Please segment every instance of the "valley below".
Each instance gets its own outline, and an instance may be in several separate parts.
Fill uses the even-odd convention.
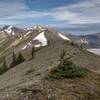
[[[100,49],[92,48],[94,49],[87,49],[88,51],[97,55],[100,55]]]

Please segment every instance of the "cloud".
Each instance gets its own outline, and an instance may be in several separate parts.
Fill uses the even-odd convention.
[[[0,1],[0,17],[3,16],[7,16],[5,15],[9,16],[13,15],[19,12],[22,12],[29,9],[28,8],[21,0],[21,2],[15,1],[17,2],[5,2],[5,0],[4,1]]]
[[[22,1],[24,0],[17,0],[19,1],[11,2],[4,2],[0,3],[0,20],[11,20],[9,21],[16,19],[14,20],[18,19],[16,20],[23,18],[21,19],[32,18],[39,18],[48,17],[55,21],[64,21],[68,24],[81,24],[96,23],[100,23],[100,14],[98,13],[100,9],[100,1],[98,0],[94,0],[96,1],[92,0],[82,1],[78,3],[65,6],[55,8],[51,9],[50,9],[49,13],[48,11],[43,12],[30,10],[27,5],[26,6],[24,2]]]
[[[36,19],[46,17],[50,14],[47,12],[43,12],[32,10],[25,4],[25,0],[10,0],[10,2],[7,1],[9,0],[0,0],[0,25],[9,24],[11,24],[15,25],[19,23],[20,24],[26,21],[26,18],[28,20],[32,19]]]
[[[94,0],[89,0],[87,1],[82,1],[76,4],[74,4],[67,6],[60,7],[53,9],[58,13],[56,14],[55,14],[54,18],[56,19],[54,20],[62,21],[66,21],[70,22],[67,24],[84,24],[88,23],[86,24],[91,23],[100,23],[100,13],[98,13],[100,10],[100,1],[98,0],[92,1]]]
[[[11,0],[10,2],[6,2],[9,0],[0,0],[0,23],[1,25],[6,24],[11,24],[15,25],[22,24],[28,24],[26,23],[29,19],[33,20],[37,20],[41,22],[41,20],[44,20],[48,19],[49,20],[45,22],[47,23],[43,23],[43,21],[42,22],[41,24],[45,24],[46,25],[60,28],[64,28],[68,29],[68,28],[76,31],[76,29],[82,31],[90,29],[90,23],[95,29],[100,26],[100,12],[99,14],[100,8],[100,0],[82,0],[78,3],[75,3],[58,7],[55,7],[48,10],[42,11],[37,11],[29,8],[25,2],[25,0]],[[85,28],[83,27],[86,26]],[[98,30],[99,32],[99,29]]]
[[[86,33],[100,32],[100,12],[99,14],[100,8],[100,0],[89,0],[85,1],[81,1],[78,3],[70,5],[59,7],[52,9],[54,13],[53,12],[51,16],[55,19],[53,20],[56,20],[60,22],[60,24],[54,25],[56,27],[57,25],[57,27],[67,31],[74,32],[79,34],[79,31],[81,34],[81,32],[85,33],[88,32]]]

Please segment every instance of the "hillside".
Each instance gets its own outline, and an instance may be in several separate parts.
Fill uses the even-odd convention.
[[[36,28],[36,26],[30,29],[25,29],[25,33],[22,33],[25,35],[17,35],[20,37],[15,37],[12,39],[5,40],[5,42],[2,42],[0,45],[4,44],[6,45],[3,45],[4,49],[3,51],[1,46],[1,50],[0,55],[2,61],[2,57],[5,57],[8,66],[11,66],[10,65],[12,61],[12,57],[13,49],[17,57],[20,51],[21,51],[23,56],[26,60],[22,63],[9,69],[8,71],[1,75],[0,76],[0,100],[51,100],[99,100],[100,96],[100,56],[98,56],[87,51],[83,49],[79,46],[78,45],[73,43],[70,38],[65,36],[64,34],[45,28],[38,26]],[[49,71],[53,68],[59,65],[59,57],[63,50],[66,52],[65,58],[66,56],[66,58],[70,56],[72,57],[73,64],[74,63],[80,66],[89,70],[89,74],[86,77],[82,78],[70,78],[50,80],[47,79]],[[36,50],[34,58],[32,59],[31,51],[33,46],[37,49]]]
[[[0,0],[0,100],[100,100],[100,12],[100,0]]]
[[[61,41],[53,43],[53,44],[43,48],[41,50],[37,51],[34,59],[33,60],[29,60],[31,56],[30,53],[31,50],[27,49],[29,50],[23,51],[24,58],[25,57],[27,60],[25,62],[11,69],[2,75],[0,77],[0,96],[1,98],[4,94],[5,99],[7,95],[13,99],[10,100],[14,100],[16,98],[19,100],[21,100],[17,98],[24,98],[28,95],[32,95],[29,91],[24,93],[20,94],[21,89],[26,88],[33,88],[41,90],[43,93],[44,94],[39,93],[35,94],[42,100],[48,100],[43,98],[45,97],[46,99],[49,94],[49,92],[50,90],[50,93],[54,94],[54,98],[57,100],[67,100],[64,98],[67,98],[71,100],[73,99],[76,100],[91,100],[91,95],[94,96],[96,96],[96,98],[99,98],[100,91],[99,90],[99,86],[100,78],[99,74],[93,73],[96,72],[100,73],[100,66],[99,68],[100,62],[100,57],[92,54],[79,48],[75,46],[70,45],[70,43],[68,42]],[[60,52],[61,54],[62,49],[65,49],[67,53],[66,53],[66,57],[68,52],[71,55],[73,55],[73,61],[78,64],[82,66],[82,67],[86,67],[95,72],[90,72],[92,73],[88,75],[88,77],[81,79],[82,78],[76,79],[65,79],[61,81],[59,80],[51,81],[43,79],[45,78],[47,74],[49,69],[53,68],[54,67],[58,64],[59,56]],[[92,99],[95,100],[100,100],[98,99]],[[87,92],[89,92],[88,96],[87,93]],[[66,92],[68,92],[67,94],[66,96]],[[30,100],[32,99],[28,99],[26,100]],[[93,62],[96,61],[96,63]],[[67,87],[66,85],[67,83]],[[47,90],[48,92],[46,92]],[[93,90],[93,94],[92,92]],[[61,84],[63,85],[60,85]],[[92,91],[89,91],[90,90]],[[82,94],[83,93],[85,94]]]

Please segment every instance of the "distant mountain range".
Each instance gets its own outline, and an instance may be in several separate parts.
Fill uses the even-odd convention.
[[[29,42],[27,45],[29,44],[30,46],[32,42],[33,44],[33,40],[35,40],[35,43],[37,39],[42,37],[46,40],[45,38],[47,38],[47,41],[51,42],[57,40],[61,39],[70,40],[77,42],[77,43],[86,44],[87,47],[90,48],[100,48],[100,33],[93,34],[87,35],[79,35],[81,36],[71,35],[72,34],[58,32],[51,28],[52,29],[38,25],[33,26],[35,27],[29,28],[23,28],[25,29],[15,27],[13,26],[4,26],[4,27],[0,29],[0,41],[4,41],[2,40],[11,38],[15,39],[13,38],[19,38],[21,40],[27,38],[29,39],[27,39]]]
[[[77,36],[75,35],[69,34],[71,35],[65,35],[71,38],[70,39],[78,43],[85,44],[87,48],[100,48],[100,33],[93,33],[95,34],[82,35]]]
[[[20,52],[20,50],[24,50],[28,48],[31,48],[34,44],[34,46],[40,48],[38,47],[43,47],[48,45],[57,41],[64,40],[70,41],[70,38],[68,37],[64,34],[60,32],[58,32],[52,29],[38,25],[35,26],[31,28],[23,28],[25,29],[15,27],[13,26],[6,26],[1,29],[0,34],[1,38],[0,36],[0,40],[1,50],[3,47],[3,49],[8,47],[11,46],[9,47],[14,47],[19,44],[21,44],[19,50]]]
[[[85,39],[87,41],[90,48],[100,48],[100,33],[96,33],[96,34],[87,35],[81,36],[78,37],[81,39]]]

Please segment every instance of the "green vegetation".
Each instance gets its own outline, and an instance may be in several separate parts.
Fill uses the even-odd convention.
[[[65,58],[64,59],[65,54],[64,50],[60,56],[61,60],[60,58],[60,64],[56,67],[50,70],[49,75],[49,76],[52,80],[52,77],[54,79],[69,78],[84,77],[88,74],[88,70],[85,68],[83,68],[77,65],[72,62],[71,57]]]
[[[0,70],[0,75],[4,73],[9,70],[9,68],[12,68],[21,63],[25,61],[25,59],[22,54],[21,51],[19,54],[17,58],[16,57],[15,53],[13,51],[12,60],[10,67],[8,68],[7,64],[5,59],[4,57],[2,61],[1,59]]]
[[[21,63],[25,61],[25,59],[22,54],[21,51],[19,54],[17,58],[16,57],[15,53],[13,51],[12,62],[10,66],[10,68],[12,68]]]
[[[72,46],[76,45],[72,40],[71,43]]]
[[[16,61],[16,65],[17,65],[25,61],[25,59],[22,54],[21,51],[18,56]]]
[[[16,62],[16,56],[14,52],[13,51],[12,62],[10,66],[10,68],[12,68],[17,65]]]
[[[33,45],[31,54],[32,56],[32,60],[34,58],[35,54],[35,49]]]
[[[80,47],[80,44],[76,42],[72,41],[71,40],[70,45],[75,47],[83,49]]]
[[[89,48],[88,47],[88,44],[84,43],[83,42],[80,46],[80,48],[85,49]]]
[[[7,72],[9,68],[8,67],[6,63],[6,61],[4,57],[2,63],[0,66],[0,75],[6,72],[6,70]]]

